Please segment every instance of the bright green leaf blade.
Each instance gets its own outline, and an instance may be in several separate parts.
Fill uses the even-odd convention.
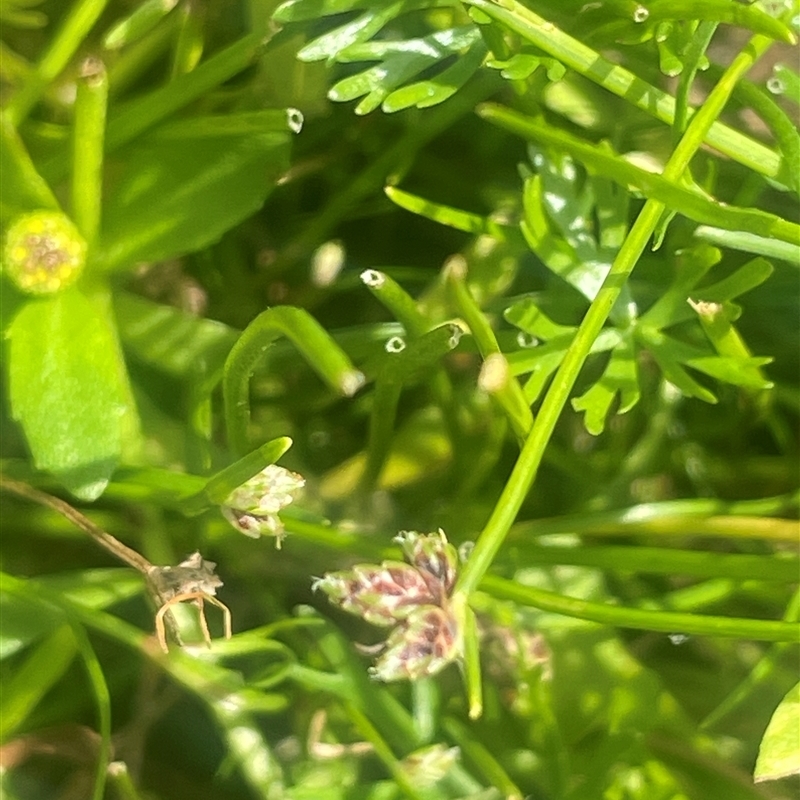
[[[770,721],[761,743],[754,773],[755,782],[767,781],[800,774],[800,702],[800,682],[788,692],[777,708]]]
[[[94,500],[102,493],[120,457],[133,413],[126,374],[114,331],[106,315],[75,288],[55,296],[30,302],[23,307],[10,325],[9,373],[12,414],[22,425],[37,468],[51,472],[74,494],[84,500]]]
[[[63,625],[41,642],[20,666],[16,668],[11,678],[4,682],[3,691],[0,697],[0,742],[5,742],[21,725],[55,683],[63,676],[73,659],[77,649],[74,635],[69,625]]]
[[[688,19],[705,20],[733,24],[790,44],[794,43],[794,37],[790,29],[781,21],[771,16],[756,5],[745,5],[738,3],[731,3],[725,0],[664,0],[650,0],[646,6],[650,20],[677,20]]]
[[[184,124],[177,128],[169,126],[144,137],[117,153],[119,170],[104,210],[104,226],[95,260],[104,269],[130,268],[135,262],[167,259],[195,251],[216,241],[228,230],[258,210],[288,165],[290,133],[288,112],[283,113],[283,131],[253,132],[249,123],[232,130],[230,118],[192,120],[196,133]],[[273,128],[274,121],[271,113],[265,120]]]
[[[486,217],[431,201],[392,186],[387,186],[384,191],[392,202],[404,209],[446,226],[477,235],[488,235],[498,239],[519,241],[519,236],[515,229],[511,226],[504,225]]]
[[[302,61],[311,62],[325,59],[334,58],[347,47],[367,40],[383,28],[388,22],[399,14],[402,8],[402,2],[395,2],[383,8],[377,8],[369,9],[359,17],[315,39],[300,50],[297,57]]]
[[[742,231],[732,231],[707,225],[700,225],[693,234],[699,238],[717,245],[764,256],[781,259],[797,267],[800,266],[800,246],[790,243]]]
[[[751,389],[767,389],[772,388],[774,384],[761,373],[760,367],[770,363],[773,359],[761,357],[752,357],[744,359],[720,356],[710,356],[691,359],[686,361],[687,365],[721,381]]]
[[[389,95],[383,103],[382,107],[385,112],[391,113],[413,107],[421,109],[431,107],[447,100],[466,84],[466,83],[479,68],[487,52],[485,45],[478,39],[469,47],[468,51],[453,64],[431,79],[416,82],[396,90]]]
[[[345,13],[363,6],[363,0],[288,0],[279,5],[273,14],[273,19],[279,23],[296,22],[308,20],[315,20],[322,17]]]
[[[505,309],[504,316],[507,321],[534,337],[548,341],[559,336],[573,336],[577,328],[573,326],[568,326],[557,323],[550,319],[536,304],[533,298],[524,298]]]
[[[222,504],[231,492],[263,470],[266,466],[276,463],[278,459],[288,451],[292,445],[292,440],[288,437],[280,437],[264,444],[256,450],[217,473],[209,479],[203,491],[207,503],[216,504]]]

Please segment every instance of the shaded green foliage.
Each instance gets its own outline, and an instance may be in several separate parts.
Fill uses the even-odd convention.
[[[0,576],[0,793],[16,800],[73,797],[356,800],[495,798],[678,800],[791,798],[798,771],[796,740],[798,625],[798,253],[798,77],[791,61],[798,5],[726,0],[523,4],[513,0],[227,0],[221,3],[0,0],[4,92],[0,144],[0,223],[31,222],[26,239],[2,253],[2,572]],[[60,285],[65,256],[28,214],[42,210],[67,217],[86,263]],[[390,630],[372,627],[373,607],[392,610]],[[316,582],[361,619],[342,614],[311,586]],[[253,538],[253,518],[284,542]],[[268,493],[239,502],[243,483]],[[752,38],[743,46],[725,34],[734,26]]]

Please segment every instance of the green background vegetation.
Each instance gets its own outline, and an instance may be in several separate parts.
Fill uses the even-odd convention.
[[[0,791],[10,798],[270,798],[534,798],[538,800],[750,800],[798,796],[798,492],[800,188],[796,3],[474,0],[241,0],[158,2],[0,0],[3,91],[0,214],[4,235],[33,212],[65,213],[87,248],[84,271],[49,294],[19,291],[10,245],[3,260],[2,579],[0,586]],[[386,633],[338,611],[311,590],[313,576],[400,556],[396,532],[441,529],[465,556],[452,600],[464,634],[464,659],[433,676],[388,685],[370,679],[360,644],[379,644]],[[155,611],[144,580],[85,535],[102,529],[155,565],[176,565],[197,549],[216,565],[235,634],[225,641],[217,609],[207,607],[214,643],[205,649],[191,606],[174,611],[188,646],[162,654],[153,637]],[[282,548],[240,535],[218,512],[229,492],[276,459],[306,479],[304,494],[281,514],[288,534]],[[64,499],[86,516],[70,519],[30,487]]]

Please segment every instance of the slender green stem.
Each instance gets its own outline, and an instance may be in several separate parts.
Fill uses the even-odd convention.
[[[240,72],[250,65],[263,44],[263,38],[255,34],[249,34],[213,56],[190,73],[179,76],[164,86],[149,93],[140,99],[129,102],[109,120],[107,143],[108,149],[114,149],[135,138],[142,132]]]
[[[453,324],[445,324],[405,344],[401,350],[388,355],[376,380],[370,422],[367,461],[361,481],[361,490],[371,491],[379,477],[390,449],[400,395],[403,387],[409,383],[423,370],[436,367],[441,359],[456,347],[461,335],[461,329]]]
[[[700,60],[705,53],[718,26],[717,21],[700,21],[687,50],[684,60],[684,66],[679,79],[676,93],[673,126],[673,143],[677,145],[686,127],[689,116],[689,94],[700,64]]]
[[[27,484],[0,475],[0,490],[7,491],[47,507],[60,514],[89,535],[102,547],[120,560],[147,576],[153,568],[152,564],[145,558],[106,532],[85,516],[67,503],[60,499],[35,489]]]
[[[422,800],[422,796],[411,781],[402,764],[396,757],[389,746],[364,713],[353,704],[347,704],[347,713],[361,736],[372,744],[376,754],[389,770],[400,788],[410,797],[416,800]]]
[[[713,727],[751,695],[754,689],[765,682],[774,672],[783,656],[792,646],[788,643],[781,642],[773,645],[760,661],[752,668],[746,677],[700,724],[701,729],[708,729]],[[784,617],[784,621],[791,622],[796,621],[800,615],[800,588],[793,596],[787,607]]]
[[[116,792],[119,800],[144,800],[134,784],[125,762],[119,761],[115,761],[108,765],[108,773],[109,783]]]
[[[103,156],[108,92],[108,79],[104,64],[99,60],[91,58],[84,62],[77,87],[73,133],[72,209],[74,221],[87,243],[91,246],[96,238],[100,227],[101,212]]]
[[[102,667],[82,625],[71,620],[71,627],[78,646],[78,650],[82,656],[97,704],[100,739],[100,746],[93,791],[92,800],[103,800],[111,752],[111,697]]]
[[[711,226],[701,225],[694,230],[694,237],[724,247],[783,260],[796,267],[800,266],[800,246],[773,238],[760,236],[744,231],[733,231]]]
[[[12,123],[17,126],[23,121],[51,82],[61,73],[107,5],[108,0],[77,0],[71,7],[60,29],[23,88],[10,101],[7,112]]]
[[[109,65],[109,74],[110,92],[112,96],[119,96],[133,83],[156,61],[168,50],[174,39],[180,18],[176,15],[170,15],[159,25],[140,40],[117,53],[113,63]]]
[[[776,555],[749,555],[650,547],[624,546],[568,547],[532,545],[523,550],[526,563],[539,565],[550,564],[566,564],[598,567],[605,570],[643,573],[684,575],[703,578],[718,577],[794,583],[800,574],[800,561],[795,557],[787,557]]]
[[[567,533],[578,533],[582,535],[625,535],[704,536],[764,539],[774,541],[796,542],[798,537],[797,520],[776,518],[776,515],[796,513],[800,504],[800,492],[774,497],[733,502],[704,498],[647,503],[605,512],[576,514],[518,523],[510,533],[515,539],[526,540],[533,536]]]
[[[481,744],[468,728],[454,718],[450,717],[444,720],[443,727],[445,731],[459,746],[465,757],[474,764],[489,782],[494,787],[500,791],[506,800],[521,800],[524,795],[492,753]]]
[[[143,36],[151,31],[177,4],[177,0],[145,0],[135,8],[133,12],[113,25],[105,34],[103,38],[103,46],[109,50],[119,49],[140,40]]]
[[[187,74],[194,70],[200,61],[205,44],[205,39],[203,27],[204,7],[197,3],[184,2],[178,10],[179,22],[178,36],[173,49],[171,74],[173,79],[180,75]]]
[[[350,397],[363,385],[364,375],[355,369],[347,356],[319,323],[302,309],[282,305],[264,311],[246,328],[232,348],[225,362],[223,382],[226,427],[230,446],[235,453],[245,453],[248,448],[248,427],[250,416],[249,381],[255,367],[275,340],[283,336],[290,340],[316,372],[336,391]]]
[[[543,51],[590,80],[671,126],[675,117],[675,101],[673,97],[651,85],[621,66],[613,64],[589,47],[560,30],[552,23],[539,16],[516,0],[464,0],[465,4],[478,8],[492,18],[498,20]],[[708,129],[707,143],[752,170],[783,182],[787,181],[778,153],[725,125],[715,122]]]
[[[800,642],[800,623],[702,615],[697,614],[627,608],[573,598],[493,576],[486,576],[479,587],[495,598],[512,601],[547,611],[612,626],[690,635],[738,638],[780,642]]]
[[[664,209],[664,203],[648,200],[621,247],[597,296],[591,305],[570,345],[542,404],[540,411],[509,479],[457,583],[456,591],[469,593],[475,589],[489,568],[504,540],[535,478],[546,448],[580,371],[614,304],[643,251]],[[673,181],[683,173],[695,152],[702,146],[707,132],[721,111],[739,79],[768,48],[773,40],[757,34],[734,60],[702,106],[692,118],[687,130],[665,168],[664,177]]]
[[[458,311],[468,325],[485,365],[491,358],[499,358],[504,366],[506,373],[499,385],[491,390],[491,394],[506,415],[514,432],[520,441],[524,441],[533,424],[533,415],[520,385],[510,370],[491,327],[472,295],[466,281],[467,273],[467,265],[462,256],[453,256],[445,267],[446,280],[454,299]]]
[[[392,314],[403,326],[410,337],[417,338],[423,335],[431,326],[427,318],[421,313],[412,297],[394,280],[383,272],[371,269],[364,271],[361,275],[361,280],[369,290]]]

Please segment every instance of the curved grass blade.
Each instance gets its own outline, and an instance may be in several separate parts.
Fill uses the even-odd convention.
[[[233,451],[241,453],[247,450],[247,428],[250,417],[249,383],[251,375],[266,350],[278,339],[284,336],[290,340],[309,364],[332,389],[345,396],[353,396],[364,383],[364,375],[353,367],[349,359],[324,328],[304,310],[288,306],[280,306],[263,311],[243,332],[231,350],[226,360],[223,375],[223,393],[228,441]]]

